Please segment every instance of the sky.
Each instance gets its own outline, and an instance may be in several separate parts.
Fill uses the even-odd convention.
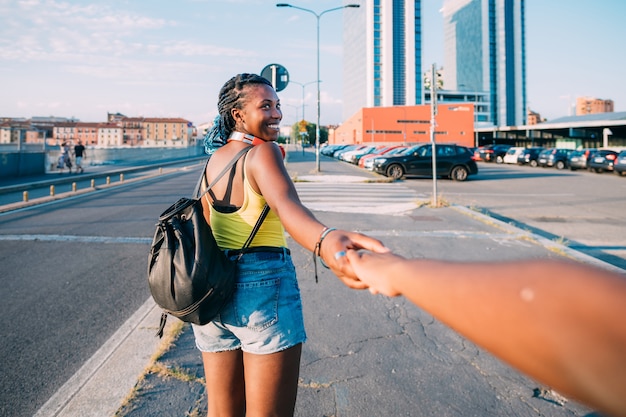
[[[274,0],[111,0],[101,1],[67,0],[0,0],[0,117],[25,117],[42,116],[73,117],[85,122],[104,122],[108,113],[121,113],[131,117],[182,117],[197,125],[214,120],[219,89],[233,75],[243,72],[259,73],[269,64],[279,64],[286,68],[292,81],[279,95],[283,106],[283,124],[290,124],[303,117],[302,98],[304,94],[304,119],[316,122],[316,18],[314,14],[291,8],[277,8]],[[616,111],[626,111],[626,48],[626,0],[573,1],[569,0],[526,0],[527,92],[529,107],[549,120],[572,114],[572,106],[577,97],[586,96],[614,100]],[[344,9],[323,14],[320,18],[320,57],[321,125],[340,124],[342,120],[342,13],[359,13],[361,9]],[[442,0],[423,0],[423,67],[443,66]],[[343,5],[342,0],[293,0],[291,4],[319,13]]]

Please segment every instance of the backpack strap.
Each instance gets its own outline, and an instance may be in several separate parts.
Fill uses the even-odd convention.
[[[207,187],[200,195],[200,190],[203,183],[206,184],[206,170],[210,157],[207,161],[202,172],[201,176],[198,181],[193,194],[193,198],[201,199],[217,182],[223,176],[234,166],[236,162],[248,152],[253,146],[249,146],[238,152],[235,156],[218,175]],[[248,248],[270,210],[269,205],[266,203],[248,238],[244,244],[240,253],[238,259],[243,255]],[[245,174],[245,166],[244,168],[244,176]]]
[[[225,175],[238,160],[252,148],[252,145],[239,151],[235,156],[224,168],[218,175],[207,187],[204,191],[200,194],[201,187],[203,182],[205,182],[205,178],[206,168],[208,165],[210,158],[205,162],[204,168],[200,177],[195,187],[192,197],[200,199]]]

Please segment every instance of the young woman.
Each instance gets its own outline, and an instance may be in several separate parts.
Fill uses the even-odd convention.
[[[493,262],[459,263],[405,258],[391,253],[375,254],[349,250],[346,256],[357,275],[372,292],[393,296],[402,295],[458,332],[523,372],[564,394],[614,416],[626,416],[626,327],[621,320],[626,316],[626,278],[622,275],[577,263],[548,260],[532,260],[497,263]]]
[[[269,82],[256,74],[240,74],[228,80],[219,93],[217,120],[204,141],[211,156],[205,173],[210,183],[242,148],[253,147],[234,166],[231,173],[223,176],[203,200],[205,214],[210,222],[218,244],[230,256],[236,257],[266,203],[271,209],[247,252],[238,261],[237,287],[233,299],[212,323],[193,327],[197,346],[202,351],[207,387],[209,416],[292,416],[295,405],[302,343],[306,340],[299,289],[289,251],[286,247],[285,231],[303,247],[316,253],[346,285],[352,288],[366,288],[355,277],[343,254],[349,249],[366,249],[381,253],[387,250],[379,241],[360,234],[329,228],[318,221],[302,204],[284,166],[281,150],[276,144],[282,115],[277,94]]]

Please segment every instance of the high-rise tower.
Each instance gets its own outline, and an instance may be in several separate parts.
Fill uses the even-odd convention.
[[[444,29],[444,50],[445,88],[449,90],[486,92],[489,98],[491,113],[490,122],[497,126],[513,126],[526,124],[527,112],[526,81],[525,26],[524,0],[445,0],[443,9]]]
[[[347,119],[363,107],[372,107],[421,104],[422,99],[421,60],[421,0],[359,0],[360,13],[344,13],[344,75],[343,79],[344,93],[344,105],[343,118]]]

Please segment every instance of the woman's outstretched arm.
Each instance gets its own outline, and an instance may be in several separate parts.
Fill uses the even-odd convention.
[[[383,254],[349,251],[348,259],[357,276],[374,293],[378,292],[390,296],[402,295],[461,334],[523,372],[562,393],[615,416],[626,416],[626,281],[626,277],[581,264],[548,260],[519,261],[496,263],[458,263],[426,260],[408,259],[389,253]]]

